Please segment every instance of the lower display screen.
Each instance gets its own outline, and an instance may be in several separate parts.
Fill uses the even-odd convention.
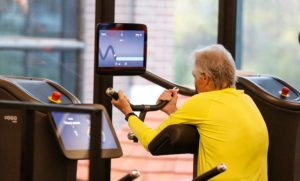
[[[90,135],[91,115],[83,113],[63,112],[51,112],[51,119],[52,125],[55,131],[59,144],[62,150],[66,157],[76,159],[81,159],[88,158],[90,139]],[[119,142],[117,138],[114,130],[108,116],[106,112],[102,111],[102,120],[101,143],[101,151],[102,157],[107,158],[120,157],[122,153]]]
[[[59,133],[63,143],[64,149],[69,150],[85,150],[89,148],[90,134],[90,115],[86,114],[78,113],[71,113],[55,112],[51,112],[56,125],[58,133]],[[101,137],[102,149],[110,149],[117,148],[117,146],[114,138],[107,123],[105,116],[102,116],[102,128]]]

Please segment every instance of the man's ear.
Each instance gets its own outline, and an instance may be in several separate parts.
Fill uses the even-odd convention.
[[[208,85],[210,81],[210,80],[209,76],[205,73],[203,73],[202,77],[201,75],[202,82],[203,80],[204,85]]]

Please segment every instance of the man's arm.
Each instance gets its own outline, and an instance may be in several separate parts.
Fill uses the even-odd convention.
[[[157,133],[146,125],[145,123],[141,121],[138,117],[134,116],[130,116],[128,120],[128,124],[130,128],[135,135],[146,150],[148,150],[148,146],[149,144],[154,138],[158,133]]]
[[[133,111],[132,110],[127,99],[123,94],[121,90],[118,93],[119,99],[117,100],[112,99],[111,103],[115,106],[124,114],[127,119],[129,126],[140,142],[144,147],[144,148],[148,150],[148,146],[149,144],[159,132],[167,126],[171,124],[170,118],[168,118],[161,123],[157,128],[153,129],[149,128],[145,123],[136,116],[133,114],[129,114]],[[178,96],[177,95],[177,91],[172,89],[163,92],[158,99],[158,101],[160,101],[164,100],[169,101],[167,105],[161,110],[169,115],[175,112],[177,109],[176,105]]]
[[[153,129],[149,127],[137,117],[135,116],[130,116],[128,122],[128,124],[130,128],[135,135],[146,150],[150,150],[148,148],[148,146],[155,137],[162,131],[167,127],[170,125],[176,124],[180,124],[180,120],[173,117],[173,115],[176,115],[176,111],[175,113],[168,117],[163,120],[162,121],[157,127],[153,128]]]

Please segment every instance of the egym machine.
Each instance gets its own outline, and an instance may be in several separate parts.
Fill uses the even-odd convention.
[[[103,76],[108,75],[139,75],[148,80],[165,88],[171,88],[178,87],[180,95],[181,94],[190,96],[195,94],[195,91],[172,83],[161,78],[147,71],[146,70],[147,38],[147,29],[145,25],[139,24],[102,23],[97,25],[97,37],[95,47],[95,74]],[[150,143],[149,148],[150,152],[154,155],[181,154],[182,153],[191,153],[195,155],[194,160],[194,181],[202,180],[206,180],[226,170],[226,166],[221,164],[200,176],[196,178],[197,170],[197,158],[198,142],[199,136],[197,130],[193,127],[186,125],[174,125],[167,128]],[[161,109],[167,102],[162,102],[156,105],[131,105],[132,109],[140,112],[139,117],[143,121],[147,112]],[[107,94],[113,98],[118,100],[118,94],[111,88],[107,88]],[[136,137],[130,133],[129,133],[128,137],[136,143],[138,141]]]
[[[108,115],[104,107],[100,105],[87,105],[81,104],[77,98],[58,84],[50,80],[38,78],[4,76],[0,76],[0,117],[0,180],[19,181],[19,180],[46,181],[76,181],[77,159],[89,159],[89,156],[100,159],[101,152],[101,159],[107,159],[121,157],[122,151]],[[96,153],[90,154],[93,149],[90,149],[89,143],[92,138],[98,143],[97,139],[93,137],[93,130],[97,130],[97,126],[91,127],[94,123],[92,121],[95,117],[89,113],[93,111],[99,111],[102,113],[95,119],[101,123],[100,130],[102,126],[101,138],[101,144],[93,145],[90,146],[96,149]],[[23,134],[24,125],[30,124],[34,133],[30,133],[33,138],[31,142],[24,142],[26,135]],[[99,174],[99,169],[96,168],[96,174],[90,174],[90,180],[98,180],[92,177]],[[91,158],[90,167],[97,165],[99,161],[95,163]],[[30,173],[26,173],[27,167],[31,167]],[[26,116],[29,109],[33,115]],[[30,163],[28,165],[23,163]]]
[[[57,180],[69,180],[66,178],[76,178],[75,172],[77,161],[75,160],[69,160],[65,158],[58,148],[55,138],[47,120],[47,115],[41,112],[37,112],[35,125],[36,129],[35,135],[37,135],[34,141],[34,152],[33,150],[34,159],[33,163],[35,172],[33,177],[36,178],[48,180],[53,179],[53,175],[57,175],[62,177]],[[52,91],[57,91],[62,93],[60,100],[66,104],[75,104],[79,103],[79,100],[67,91],[54,82],[46,80],[31,78],[26,78],[10,77],[0,76],[0,100],[6,100],[36,103],[49,103],[48,97]],[[1,157],[0,162],[1,169],[0,170],[0,180],[19,180],[21,170],[19,169],[20,165],[21,147],[21,128],[14,110],[6,109],[1,109],[1,116],[3,119],[0,123],[1,136],[0,139],[0,147],[1,151],[0,156]],[[11,120],[16,120],[14,121],[5,121],[5,116]]]
[[[269,135],[268,169],[269,180],[274,181],[279,181],[283,180],[292,181],[296,181],[300,180],[300,171],[299,173],[300,165],[300,93],[294,88],[283,80],[272,76],[266,75],[253,74],[238,77],[237,88],[245,90],[246,93],[250,95],[255,102],[262,114],[266,123],[268,129]]]
[[[242,75],[238,76],[237,88],[242,89],[251,96],[260,110],[265,120],[269,133],[268,174],[269,180],[300,180],[300,175],[298,171],[300,168],[299,141],[300,137],[300,93],[290,85],[276,77],[256,74],[257,75]],[[141,25],[123,24],[103,24],[98,26],[97,33],[98,34],[96,46],[95,73],[103,75],[107,74],[114,75],[139,75],[144,78],[167,89],[175,87],[179,88],[179,93],[185,95],[194,95],[195,91],[174,84],[146,71],[146,27]],[[155,138],[149,146],[150,152],[154,155],[185,153],[195,153],[197,147],[199,136],[193,127],[188,126],[183,128],[175,125],[174,127],[168,128]],[[124,34],[129,41],[134,40],[136,46],[127,46],[126,49],[130,52],[121,52],[120,55],[134,56],[130,62],[124,61],[129,57],[120,57],[115,52],[123,49],[113,42],[106,39],[111,30],[118,30],[124,33],[126,29],[134,33],[138,34],[138,39],[143,37],[144,42],[135,39],[135,34]],[[149,111],[149,105],[144,108],[138,108],[133,105],[134,110],[141,111],[140,118],[143,120],[145,112]],[[113,31],[117,34],[109,34],[112,36],[116,36],[121,32]],[[116,64],[107,64],[110,62]],[[142,46],[145,49],[141,50]]]

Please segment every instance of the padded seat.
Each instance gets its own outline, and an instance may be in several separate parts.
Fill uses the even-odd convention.
[[[191,125],[177,124],[175,125],[171,125],[167,127],[154,138],[151,142],[148,147],[149,150],[152,155],[162,155],[179,154],[183,154],[190,153],[194,155],[193,172],[193,176],[196,177],[197,175],[197,163],[198,155],[199,135],[198,130],[193,126]]]

